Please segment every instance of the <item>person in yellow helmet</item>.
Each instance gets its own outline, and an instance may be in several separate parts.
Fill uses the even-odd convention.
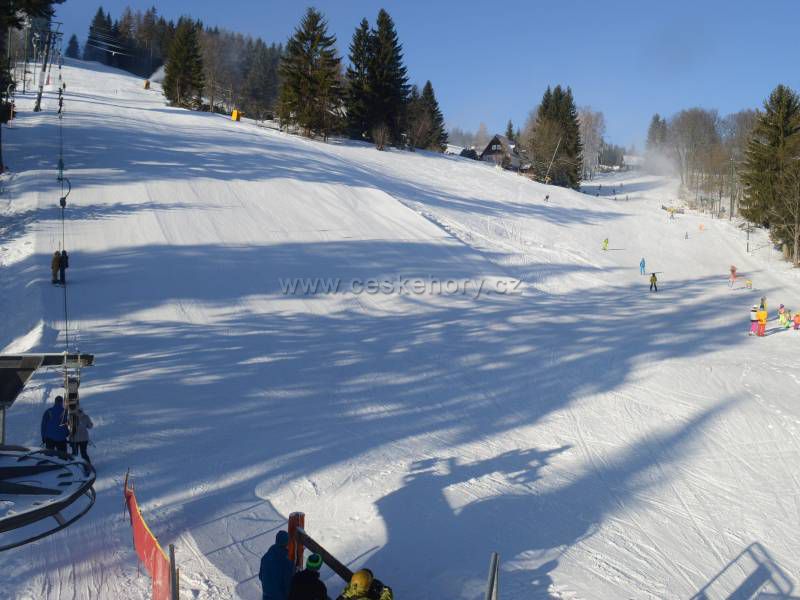
[[[652,273],[649,282],[650,280],[650,291],[654,291],[656,292],[658,291],[657,284],[657,280],[656,273]]]
[[[342,593],[336,600],[393,600],[393,594],[391,588],[385,585],[373,576],[372,572],[368,569],[362,569],[353,573],[350,581],[346,586]]]

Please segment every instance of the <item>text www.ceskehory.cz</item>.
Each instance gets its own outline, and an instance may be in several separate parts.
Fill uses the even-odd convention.
[[[339,278],[279,278],[279,286],[282,294],[288,296],[305,296],[338,294],[399,295],[456,295],[467,296],[477,299],[483,294],[495,294],[508,295],[521,293],[521,280],[511,279],[474,280],[470,279],[442,279],[434,277],[407,277],[399,276],[393,278],[355,279],[343,281]]]

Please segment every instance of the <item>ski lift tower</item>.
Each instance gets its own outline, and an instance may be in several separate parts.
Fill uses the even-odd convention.
[[[40,367],[63,367],[67,415],[73,425],[79,401],[80,368],[93,365],[93,354],[60,353],[0,355],[0,551],[11,549],[45,537],[69,526],[89,511],[95,500],[95,470],[90,464],[60,452],[6,444],[5,426],[7,412],[28,381]]]

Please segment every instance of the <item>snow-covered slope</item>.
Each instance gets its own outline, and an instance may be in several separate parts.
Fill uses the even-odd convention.
[[[745,234],[726,221],[681,214],[671,223],[659,206],[676,201],[674,181],[618,175],[587,186],[587,194],[546,187],[465,159],[394,151],[380,153],[366,145],[309,141],[211,115],[168,108],[157,90],[145,91],[138,79],[90,64],[74,62],[65,67],[64,159],[72,185],[66,224],[71,340],[98,357],[82,383],[82,403],[95,420],[93,456],[98,470],[98,503],[86,518],[52,538],[0,555],[3,598],[149,598],[147,578],[139,573],[121,500],[121,480],[130,466],[145,516],[163,543],[176,543],[184,598],[259,598],[258,561],[291,511],[305,511],[308,531],[351,567],[368,566],[403,599],[481,599],[490,551],[502,555],[501,598],[649,598],[726,597],[742,586],[788,595],[800,570],[800,481],[796,473],[800,448],[800,332],[778,330],[772,321],[767,338],[747,338],[748,310],[760,296],[800,309],[798,277],[770,250],[762,233],[750,236],[755,252],[745,255]],[[29,113],[30,99],[21,99],[21,116],[4,134],[6,158],[15,173],[3,192],[1,346],[15,351],[60,348],[64,343],[63,296],[49,284],[48,260],[60,240],[55,173],[59,137],[52,92],[42,114]],[[39,415],[58,390],[58,374],[39,374],[9,414],[9,440],[36,445]],[[341,279],[338,294],[283,294],[280,280],[300,277]],[[637,265],[642,255],[659,275],[659,293],[650,293]],[[726,286],[731,262],[754,283],[755,290]],[[350,282],[394,280],[377,294],[351,292]],[[326,569],[332,597],[342,584]]]

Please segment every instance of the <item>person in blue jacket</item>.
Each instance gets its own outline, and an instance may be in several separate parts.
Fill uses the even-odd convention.
[[[641,275],[645,275],[646,262],[644,257],[643,256],[639,264],[640,268],[640,273]]]
[[[294,564],[289,560],[287,547],[290,538],[286,531],[282,530],[277,533],[275,542],[262,557],[260,564],[259,576],[262,586],[262,600],[287,600],[289,594],[291,581],[294,573]]]
[[[48,450],[56,450],[60,452],[66,453],[67,445],[67,439],[69,431],[62,396],[57,396],[53,406],[49,408],[44,412],[41,423],[41,434],[42,442]]]

